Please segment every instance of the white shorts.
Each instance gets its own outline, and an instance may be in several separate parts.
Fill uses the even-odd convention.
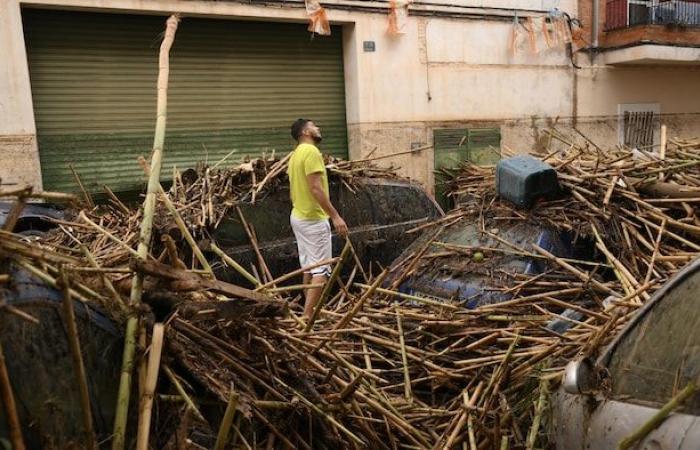
[[[299,219],[291,214],[290,219],[291,226],[297,242],[300,266],[304,268],[332,258],[331,228],[328,220],[307,220]],[[308,270],[313,276],[320,275],[330,276],[331,269],[329,264],[325,264]]]

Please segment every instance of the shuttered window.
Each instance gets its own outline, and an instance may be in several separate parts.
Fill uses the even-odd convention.
[[[332,36],[311,38],[304,24],[272,23],[184,18],[180,24],[171,54],[169,96],[163,177],[169,179],[174,165],[180,168],[192,167],[197,161],[216,162],[234,150],[226,163],[235,163],[245,156],[275,151],[280,155],[294,148],[288,128],[297,117],[314,119],[324,132],[322,151],[346,158],[347,150],[342,53],[342,29],[333,27]],[[69,165],[73,166],[89,189],[96,192],[105,184],[118,191],[132,190],[144,182],[143,173],[137,162],[138,155],[148,156],[152,147],[156,100],[157,58],[165,17],[25,9],[23,15],[44,188],[55,190],[76,190]]]
[[[448,129],[433,129],[434,147],[435,186],[436,198],[444,209],[450,209],[450,201],[446,197],[444,183],[448,169],[457,168],[461,161],[470,161],[480,165],[487,165],[496,164],[500,158],[500,142],[501,138],[500,129],[496,128],[477,128],[471,129],[452,128]]]

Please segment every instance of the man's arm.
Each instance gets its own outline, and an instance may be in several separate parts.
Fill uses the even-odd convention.
[[[337,233],[342,237],[346,237],[348,233],[348,228],[345,222],[334,207],[325,192],[322,186],[322,177],[320,172],[319,172],[309,174],[306,176],[308,185],[313,196],[322,208],[330,218]]]

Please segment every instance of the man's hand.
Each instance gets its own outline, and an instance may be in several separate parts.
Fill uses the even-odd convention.
[[[313,196],[323,210],[331,219],[334,228],[339,236],[346,238],[348,235],[348,226],[332,204],[329,198],[322,187],[321,176],[321,172],[318,172],[307,175],[307,180],[309,188]]]
[[[337,234],[343,238],[347,238],[348,234],[348,227],[346,223],[340,215],[336,215],[331,218],[334,228]]]

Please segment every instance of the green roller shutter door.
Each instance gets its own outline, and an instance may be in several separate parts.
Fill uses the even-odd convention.
[[[171,55],[168,119],[165,146],[164,179],[169,179],[174,165],[185,169],[204,159],[213,164],[234,150],[227,162],[234,163],[243,156],[275,151],[280,155],[294,147],[288,131],[291,122],[298,117],[313,118],[324,131],[323,152],[346,157],[347,151],[341,28],[333,28],[332,36],[311,38],[304,25],[186,18],[180,23]],[[70,168],[71,164],[90,190],[97,191],[105,184],[116,190],[123,191],[137,188],[145,179],[136,157],[150,154],[155,123],[157,58],[165,17],[36,10],[26,9],[23,14],[44,187],[53,190],[75,190],[76,186]]]

